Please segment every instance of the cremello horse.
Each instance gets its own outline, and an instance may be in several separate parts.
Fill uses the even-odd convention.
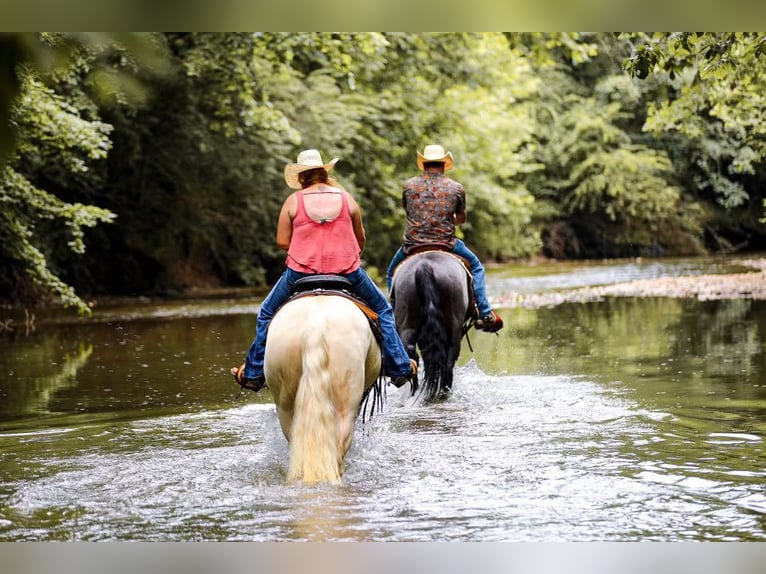
[[[376,382],[381,366],[381,351],[364,313],[348,298],[336,295],[312,295],[295,299],[284,305],[271,322],[266,343],[265,376],[276,406],[280,425],[289,445],[288,481],[308,484],[321,482],[340,483],[344,470],[344,459],[352,443],[355,423],[370,389],[376,388],[374,400],[378,400]]]

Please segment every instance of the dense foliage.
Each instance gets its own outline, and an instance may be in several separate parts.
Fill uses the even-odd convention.
[[[317,147],[327,158],[340,156],[335,175],[362,205],[368,234],[365,262],[371,271],[385,266],[401,239],[404,222],[400,201],[402,181],[416,172],[415,152],[427,143],[440,142],[456,156],[454,175],[467,188],[469,219],[463,230],[467,242],[486,261],[543,255],[561,258],[705,253],[766,247],[764,212],[766,82],[763,35],[751,34],[253,33],[243,34],[172,33],[113,35],[1,34],[0,133],[0,298],[30,304],[49,293],[87,313],[81,294],[167,293],[197,287],[269,284],[281,270],[283,256],[273,244],[278,210],[288,192],[281,170],[302,148]]]

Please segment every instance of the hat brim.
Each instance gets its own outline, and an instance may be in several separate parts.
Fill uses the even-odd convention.
[[[288,186],[292,189],[298,190],[302,188],[302,187],[299,181],[299,174],[309,170],[323,168],[328,172],[333,168],[339,159],[340,158],[335,158],[323,165],[310,165],[293,163],[285,165],[284,174],[285,180]]]
[[[435,162],[444,163],[444,170],[447,171],[454,167],[454,159],[451,152],[447,152],[444,156],[440,157],[428,157],[424,156],[419,152],[417,152],[417,163],[418,167],[422,170],[424,169],[424,163]]]

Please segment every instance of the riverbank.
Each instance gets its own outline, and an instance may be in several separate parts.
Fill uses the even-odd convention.
[[[766,299],[766,257],[756,259],[746,259],[739,262],[743,267],[750,267],[754,271],[738,273],[712,274],[642,279],[607,285],[590,286],[544,293],[504,294],[494,298],[493,302],[494,306],[507,308],[522,307],[529,308],[550,307],[569,302],[585,302],[598,301],[608,297],[655,297],[696,298],[700,300],[741,299]]]
[[[490,297],[492,304],[499,308],[543,308],[571,302],[592,302],[611,297],[656,297],[695,298],[703,300],[744,299],[766,299],[766,256],[760,255],[722,260],[716,259],[701,261],[632,260],[599,262],[541,261],[505,268],[501,277],[496,274],[488,276],[488,282],[493,284],[494,295]],[[0,305],[0,336],[26,334],[45,324],[99,322],[145,318],[248,314],[255,315],[266,289],[231,288],[211,290],[196,289],[170,297],[103,297],[88,302],[94,313],[87,317],[78,315],[75,311],[54,304],[28,309]]]

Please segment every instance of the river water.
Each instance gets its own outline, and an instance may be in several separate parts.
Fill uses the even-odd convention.
[[[560,304],[554,307],[500,309],[507,326],[497,335],[472,332],[457,367],[453,397],[441,404],[422,406],[403,389],[388,388],[385,408],[357,429],[342,486],[285,485],[287,449],[268,393],[240,395],[227,370],[240,363],[252,337],[258,299],[143,303],[97,309],[89,321],[42,317],[27,327],[18,320],[0,335],[0,541],[766,541],[766,301],[647,298],[615,298],[597,302]],[[720,260],[692,260],[497,268],[490,271],[487,285],[491,296],[607,283],[636,278],[720,271]]]

